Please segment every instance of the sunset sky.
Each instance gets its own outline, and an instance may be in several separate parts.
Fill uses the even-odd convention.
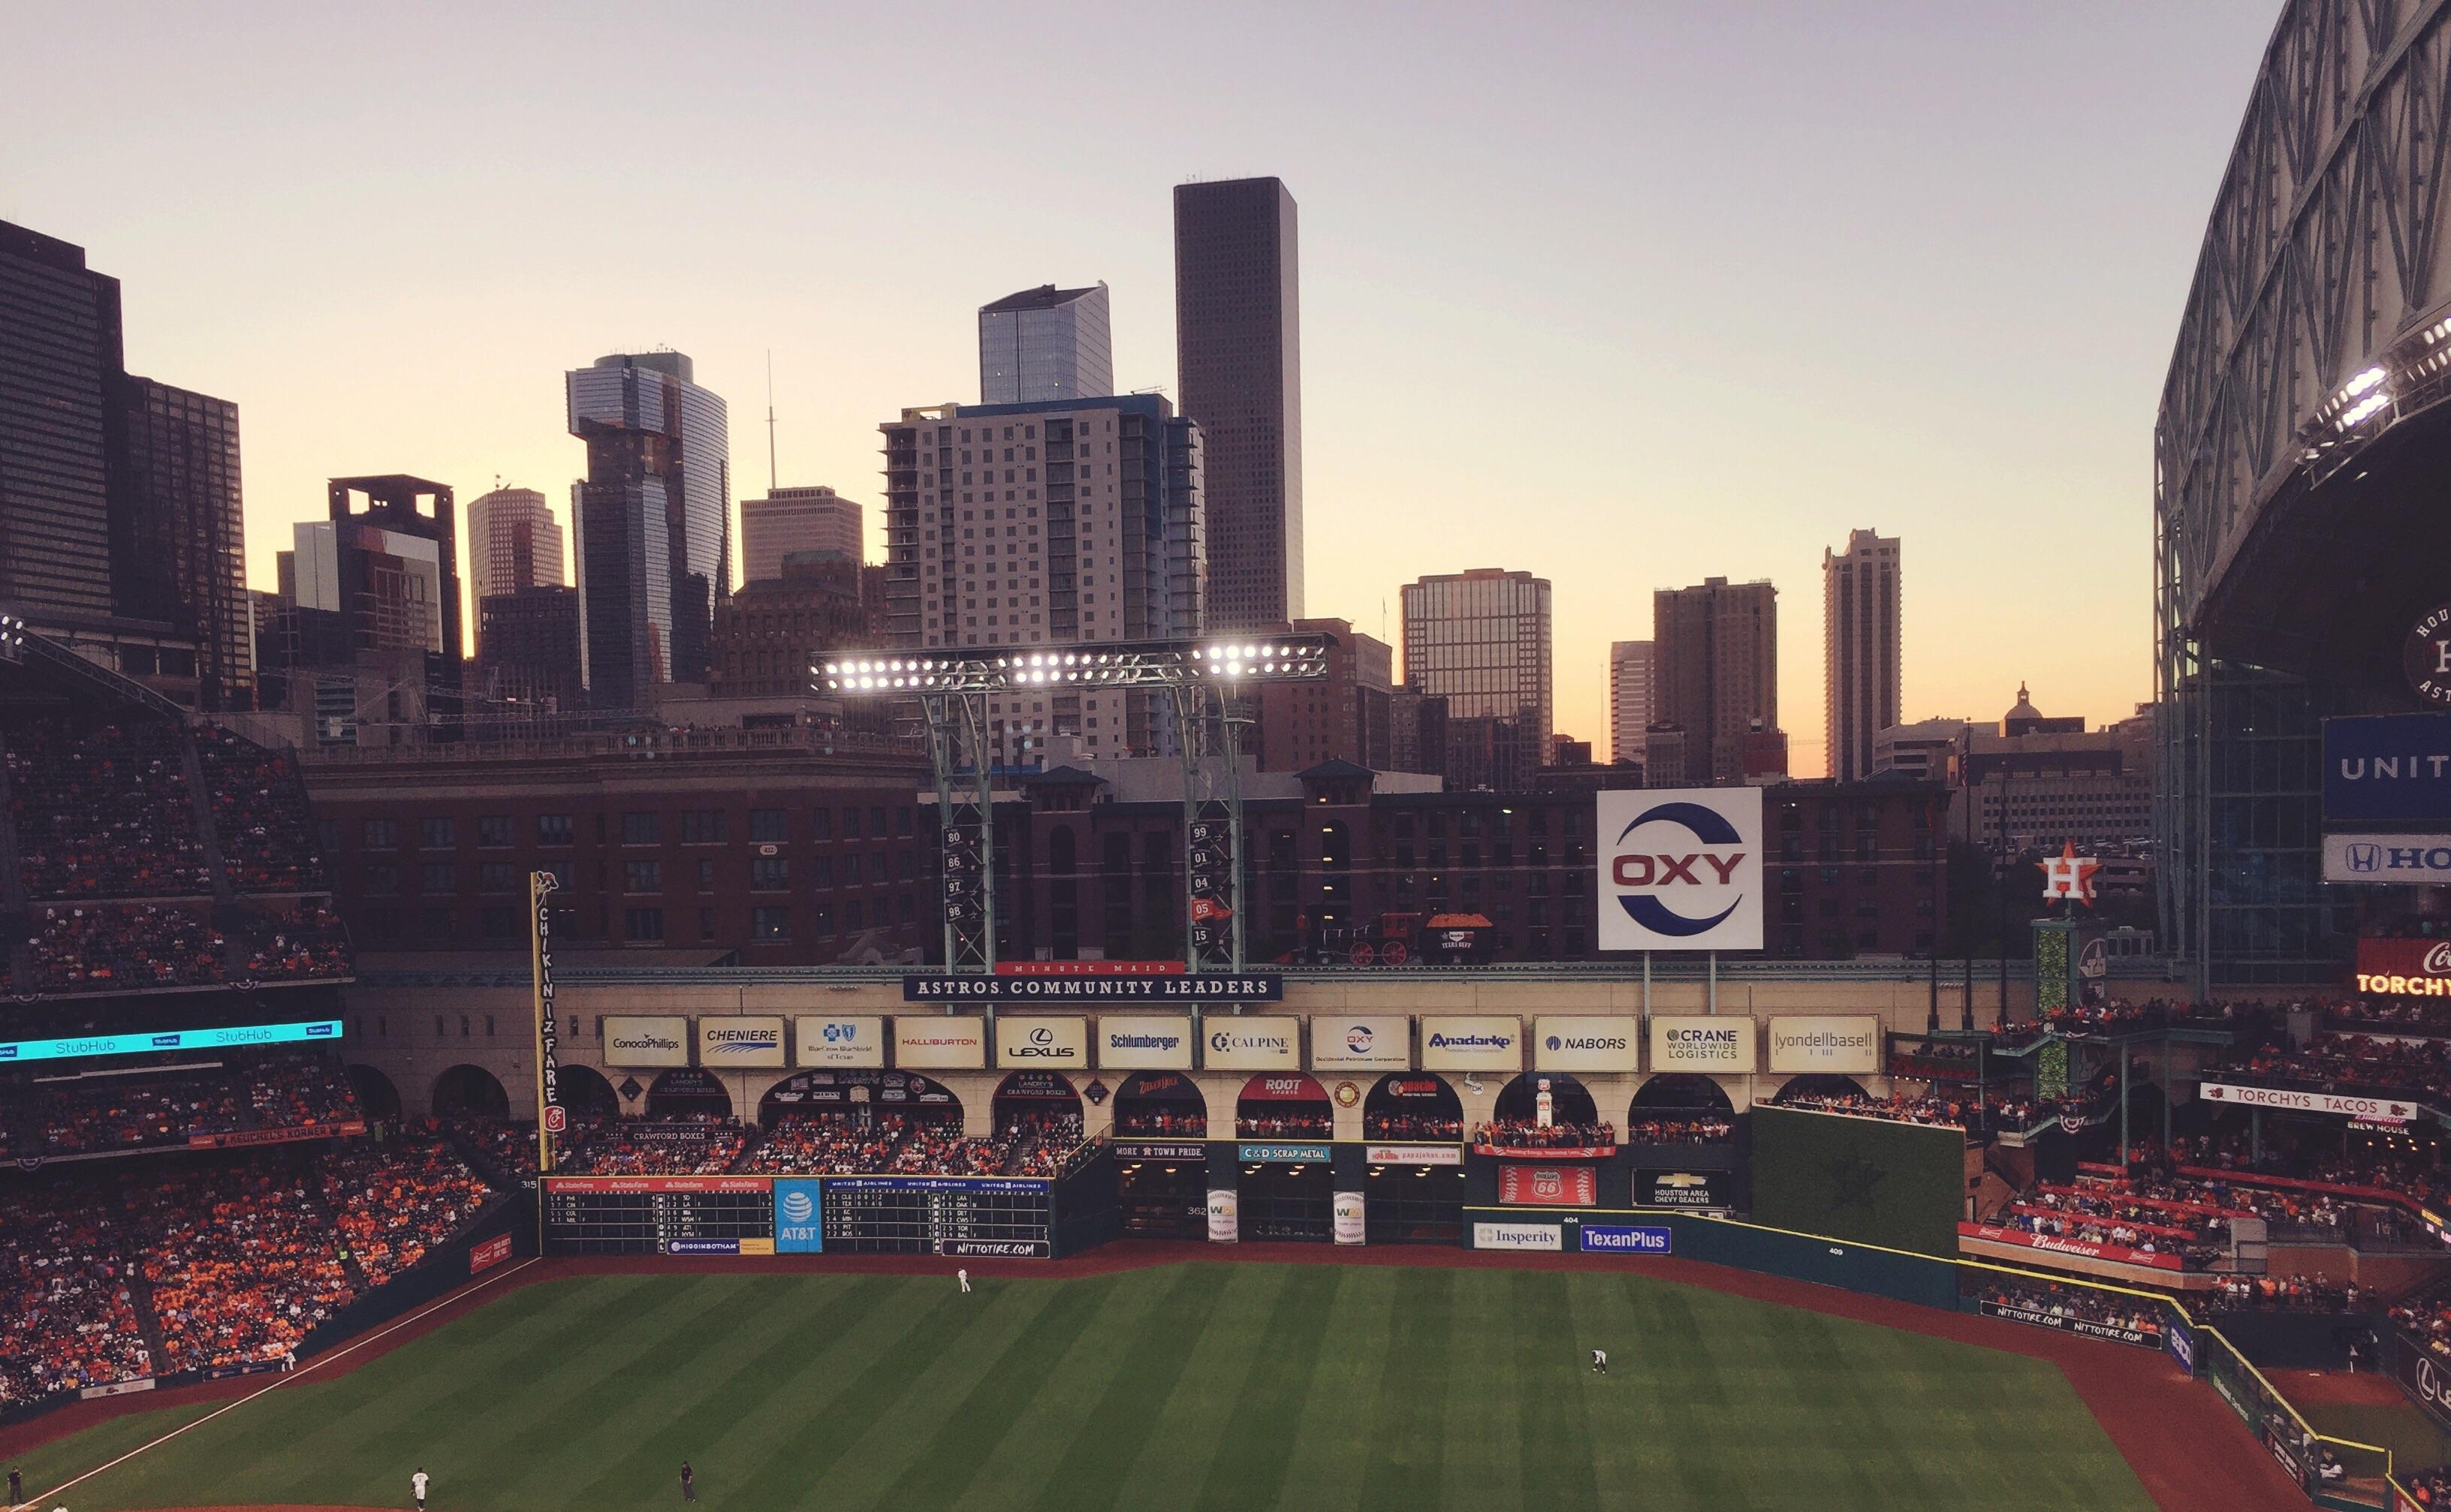
[[[773,351],[781,479],[878,501],[877,424],[908,405],[976,399],[975,305],[1041,282],[1111,284],[1118,386],[1173,388],[1170,187],[1186,178],[1277,174],[1300,202],[1309,609],[1395,639],[1397,585],[1425,572],[1520,567],[1555,582],[1558,726],[1604,745],[1607,642],[1650,634],[1650,590],[1716,576],[1775,580],[1782,609],[1780,712],[1799,775],[1822,771],[1820,553],[1865,525],[1904,537],[1906,716],[1997,717],[2024,678],[2046,712],[2113,719],[2149,694],[2150,442],[2155,404],[2206,213],[2278,2],[2025,5],[1856,0],[1824,5],[649,7],[12,6],[8,89],[0,92],[0,217],[75,243],[124,284],[128,367],[241,405],[251,577],[267,589],[292,520],[320,516],[327,476],[408,471],[450,482],[464,502],[500,480],[542,489],[560,510],[584,459],[563,425],[560,372],[610,350],[675,346],[731,405],[735,495],[764,491],[766,353]]]

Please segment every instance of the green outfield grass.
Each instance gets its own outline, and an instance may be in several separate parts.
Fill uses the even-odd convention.
[[[2025,1358],[1622,1273],[1202,1263],[1077,1281],[983,1279],[964,1297],[950,1279],[833,1275],[620,1275],[547,1283],[518,1291],[342,1378],[285,1386],[78,1487],[64,1499],[74,1512],[216,1503],[407,1504],[408,1475],[421,1463],[433,1476],[436,1512],[674,1506],[680,1460],[693,1460],[706,1508],[1415,1508],[1876,1509],[2147,1509],[2146,1493],[2056,1368]],[[122,1419],[27,1456],[29,1491],[97,1464],[203,1409]],[[1590,1346],[1610,1350],[1611,1376],[1588,1372]]]

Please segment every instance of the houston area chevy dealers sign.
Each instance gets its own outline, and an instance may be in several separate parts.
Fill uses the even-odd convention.
[[[1762,795],[1758,788],[1607,791],[1598,794],[1598,943],[1603,951],[1695,950],[1745,951],[1762,948]]]

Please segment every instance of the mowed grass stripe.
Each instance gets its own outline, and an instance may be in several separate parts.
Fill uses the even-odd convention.
[[[1342,1267],[1303,1265],[1275,1267],[1281,1274],[1279,1292],[1263,1327],[1257,1330],[1263,1356],[1247,1376],[1222,1425],[1211,1414],[1209,1430],[1218,1434],[1218,1445],[1194,1503],[1203,1512],[1229,1512],[1276,1503],[1290,1465],[1289,1454],[1340,1288],[1350,1273]]]
[[[1042,1512],[1114,1507],[1118,1491],[1134,1460],[1150,1440],[1155,1423],[1188,1365],[1191,1344],[1208,1325],[1224,1292],[1215,1267],[1186,1265],[1171,1275],[1145,1312],[1122,1319],[1127,1328],[1118,1365],[1074,1432],[1033,1503]]]
[[[1369,1460],[1360,1504],[1369,1512],[1398,1512],[1438,1502],[1446,1433],[1447,1348],[1454,1326],[1455,1270],[1421,1267],[1399,1272],[1394,1309],[1396,1323],[1385,1338],[1367,1448]]]
[[[1577,1337],[1569,1289],[1571,1276],[1561,1272],[1518,1271],[1507,1278],[1513,1360],[1512,1425],[1518,1459],[1517,1504],[1577,1512],[1599,1506],[1586,1389],[1578,1375],[1587,1346],[1614,1348],[1604,1333],[1587,1345]],[[1573,1352],[1560,1356],[1560,1344],[1571,1345]]]
[[[1187,1358],[1177,1387],[1159,1413],[1123,1482],[1117,1504],[1131,1509],[1187,1506],[1223,1446],[1218,1425],[1273,1344],[1255,1324],[1273,1306],[1293,1267],[1263,1265],[1202,1265],[1221,1294],[1205,1330],[1184,1344]]]
[[[1389,1267],[1352,1267],[1341,1286],[1323,1345],[1313,1364],[1308,1399],[1289,1448],[1289,1463],[1284,1481],[1286,1504],[1344,1509],[1360,1503],[1369,1461],[1358,1448],[1367,1443],[1382,1373],[1385,1339],[1403,1323],[1396,1310],[1398,1271]]]
[[[1617,1485],[1630,1483],[1609,1473],[1618,1464],[1638,1464],[1638,1475],[1631,1481],[1662,1506],[1708,1507],[1743,1504],[1759,1446],[1735,1441],[1729,1431],[1742,1423],[1725,1412],[1728,1392],[1716,1364],[1722,1351],[1736,1359],[1758,1359],[1775,1345],[1756,1325],[1758,1314],[1730,1313],[1699,1319],[1687,1292],[1635,1275],[1578,1278],[1587,1294],[1585,1312],[1625,1320],[1618,1326],[1630,1343],[1623,1356],[1612,1351],[1612,1376],[1593,1383],[1594,1400],[1607,1403],[1608,1442],[1619,1452],[1593,1469],[1596,1489],[1605,1475]]]

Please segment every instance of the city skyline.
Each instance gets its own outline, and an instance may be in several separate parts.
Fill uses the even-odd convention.
[[[1398,583],[1501,561],[1556,582],[1558,729],[1605,738],[1608,643],[1643,637],[1642,594],[1718,573],[1807,592],[1821,552],[1863,518],[1916,540],[1905,718],[1990,707],[2024,676],[2099,725],[2148,696],[2149,415],[2214,183],[2272,10],[2245,4],[2213,11],[1969,17],[1887,6],[1875,22],[1638,11],[1523,30],[1456,15],[1336,91],[1384,36],[1331,20],[1290,53],[1265,14],[1231,18],[1189,77],[1126,85],[1119,102],[1174,138],[1166,159],[1084,174],[1056,216],[1031,148],[1001,145],[961,63],[898,102],[886,25],[730,22],[685,41],[689,75],[729,75],[735,88],[688,89],[678,106],[707,135],[686,156],[717,165],[680,187],[692,219],[738,230],[721,268],[681,269],[624,238],[617,174],[548,147],[588,104],[588,59],[632,33],[534,16],[481,23],[263,16],[145,34],[65,15],[37,25],[35,51],[59,58],[1,108],[10,190],[0,215],[82,245],[127,289],[129,364],[230,399],[245,413],[249,584],[267,588],[291,521],[320,515],[324,478],[403,469],[476,493],[496,476],[559,495],[583,463],[561,423],[559,376],[578,354],[665,344],[696,354],[709,387],[752,411],[773,349],[784,475],[869,498],[878,467],[874,418],[896,403],[968,396],[980,301],[1077,268],[1112,285],[1116,386],[1174,389],[1170,187],[1189,176],[1278,175],[1303,205],[1307,609],[1392,639]],[[231,167],[205,195],[144,145],[201,118]],[[1606,449],[1520,449],[1564,404],[1637,416]],[[1468,127],[1422,109],[1423,86],[1487,72],[1544,81],[1504,91]],[[420,244],[329,249],[334,216],[422,216]],[[795,85],[825,49],[859,109],[810,118]],[[959,177],[910,179],[912,136],[989,146]],[[1819,646],[1791,636],[1781,668],[1802,709],[1819,685]],[[845,210],[892,206],[902,235],[848,239],[830,233]],[[417,79],[427,107],[408,122],[385,106],[387,70]],[[382,61],[345,78],[310,61],[341,45]],[[1796,772],[1821,770],[1818,729],[1791,730]],[[1492,232],[1450,234],[1460,184]],[[70,114],[94,126],[71,142],[26,128]],[[2038,622],[2015,584],[2052,589],[2059,610]],[[509,150],[494,124],[507,108],[536,128]],[[1026,49],[1027,29],[983,14],[979,29]],[[984,197],[1000,220],[992,243],[967,232]],[[288,128],[303,109],[331,123],[309,141]],[[1648,80],[1646,102],[1611,85],[1628,69]],[[740,437],[734,472],[755,477],[753,439]],[[1973,124],[1934,141],[1937,113]]]

